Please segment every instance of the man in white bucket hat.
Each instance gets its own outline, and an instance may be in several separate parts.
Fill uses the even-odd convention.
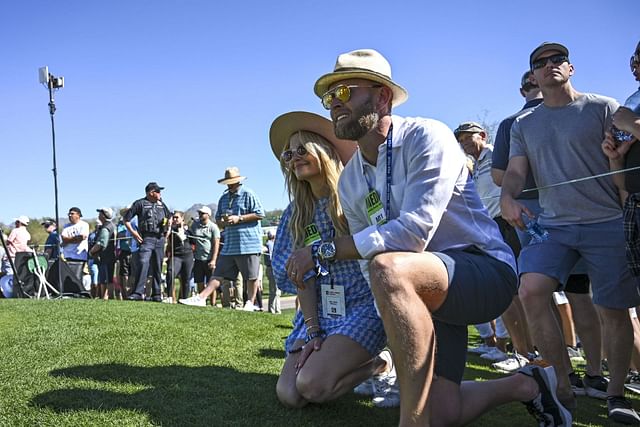
[[[376,50],[364,49],[339,55],[333,72],[319,77],[313,90],[332,117],[336,137],[358,141],[359,148],[343,171],[339,185],[340,198],[352,235],[325,242],[315,248],[305,248],[293,253],[288,262],[290,273],[310,271],[316,262],[329,263],[336,259],[362,259],[363,272],[368,279],[383,321],[397,368],[401,402],[400,425],[459,425],[468,423],[499,404],[519,400],[525,402],[538,420],[546,419],[554,426],[571,425],[571,415],[556,399],[553,367],[527,366],[511,377],[493,381],[462,383],[467,344],[467,325],[492,320],[507,308],[516,292],[517,279],[514,254],[503,241],[497,226],[484,209],[466,167],[466,159],[450,129],[437,120],[392,116],[391,109],[408,100],[407,90],[393,81],[389,62]],[[292,280],[302,285],[302,276],[290,276]]]

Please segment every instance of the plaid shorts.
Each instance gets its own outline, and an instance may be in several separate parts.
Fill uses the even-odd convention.
[[[636,276],[640,276],[640,193],[633,194],[630,194],[626,201],[623,212],[623,223],[626,245],[626,252],[629,268],[632,274]]]

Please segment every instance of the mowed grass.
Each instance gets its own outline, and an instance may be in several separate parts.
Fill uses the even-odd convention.
[[[145,426],[155,425],[170,426],[200,425],[215,426],[390,426],[398,424],[398,409],[377,409],[368,400],[350,393],[326,405],[312,405],[300,410],[285,409],[275,398],[275,386],[284,358],[283,341],[290,331],[293,310],[278,315],[161,304],[90,300],[0,300],[0,426],[87,426],[92,425]],[[477,426],[524,426],[536,425],[520,403],[514,403],[498,408],[471,424]],[[607,425],[604,402],[580,397],[576,426]],[[480,357],[469,356],[466,378],[484,380],[498,377]]]

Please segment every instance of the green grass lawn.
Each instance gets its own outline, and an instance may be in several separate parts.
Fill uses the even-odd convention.
[[[161,304],[90,300],[33,301],[29,300],[0,300],[0,426],[76,426],[99,425],[137,426],[229,425],[246,426],[392,426],[397,424],[398,410],[373,408],[368,400],[350,393],[329,404],[294,410],[282,408],[275,396],[275,384],[284,358],[283,341],[290,331],[291,309],[282,315]],[[520,403],[514,403],[495,410],[474,422],[473,426],[524,426],[535,425]],[[604,402],[580,397],[576,426],[607,425]],[[470,355],[466,373],[468,379],[499,378],[480,357]]]

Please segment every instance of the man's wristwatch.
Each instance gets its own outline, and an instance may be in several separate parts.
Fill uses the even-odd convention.
[[[321,261],[334,261],[336,256],[336,247],[333,241],[330,241],[321,243],[318,249],[318,256]]]

